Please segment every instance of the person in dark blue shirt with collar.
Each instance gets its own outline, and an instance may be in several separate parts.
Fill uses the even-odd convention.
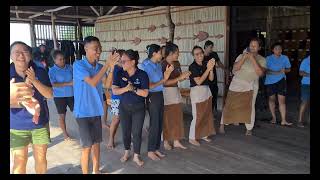
[[[145,71],[148,75],[149,79],[149,89],[150,87],[149,94],[147,100],[147,105],[150,117],[150,122],[148,142],[148,157],[154,160],[159,160],[165,156],[165,155],[160,152],[161,137],[163,121],[164,102],[163,95],[163,85],[168,79],[171,73],[174,69],[172,65],[168,65],[166,71],[162,74],[162,67],[160,63],[162,59],[161,51],[161,47],[156,44],[152,44],[147,46],[147,50],[148,58],[144,60],[140,68]]]
[[[72,140],[69,136],[66,129],[65,116],[66,118],[67,105],[72,112],[73,110],[74,105],[73,84],[73,75],[72,66],[68,64],[65,64],[64,54],[59,50],[54,50],[52,53],[52,57],[54,60],[54,66],[49,69],[49,76],[53,89],[54,100],[59,116],[59,125],[63,132],[64,137],[65,141]]]
[[[33,87],[34,95],[25,96],[14,103],[10,105],[10,149],[14,159],[13,172],[15,174],[26,174],[26,166],[28,158],[28,146],[31,142],[33,145],[33,155],[35,159],[35,169],[37,174],[44,174],[47,170],[47,162],[46,158],[47,146],[50,142],[49,123],[49,111],[46,99],[48,98],[52,98],[52,89],[48,75],[45,69],[39,67],[32,61],[31,52],[31,48],[23,42],[18,41],[11,44],[10,49],[10,56],[13,61],[10,65],[10,85],[15,82],[19,83],[24,82],[30,87]]]
[[[123,69],[118,72],[114,78],[112,88],[113,94],[121,96],[121,99],[119,108],[120,122],[121,124],[123,141],[125,149],[125,155],[121,158],[121,162],[125,162],[129,159],[130,155],[131,134],[132,132],[132,137],[134,153],[133,161],[137,163],[138,166],[141,166],[145,163],[139,158],[140,152],[142,135],[142,131],[145,115],[145,100],[148,95],[149,83],[149,79],[147,73],[137,67],[139,59],[139,55],[138,51],[133,51],[131,48],[123,53],[120,61],[122,65]]]
[[[93,173],[95,174],[100,173],[99,169],[100,165],[100,144],[102,141],[102,129],[101,118],[104,114],[103,105],[103,96],[102,79],[108,69],[116,64],[120,54],[110,54],[104,66],[98,62],[101,54],[101,45],[99,39],[93,36],[89,36],[84,39],[84,44],[86,55],[82,60],[79,60],[74,63],[73,68],[74,109],[73,113],[75,117],[79,127],[80,139],[80,143],[82,147],[81,166],[83,174],[88,174],[89,158],[92,148],[93,154],[92,158],[93,164]]]

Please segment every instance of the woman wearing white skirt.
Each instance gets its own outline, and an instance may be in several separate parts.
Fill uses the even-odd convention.
[[[192,107],[192,111],[193,119],[190,126],[189,137],[189,142],[194,145],[200,146],[198,139],[202,139],[208,142],[212,141],[207,136],[215,134],[211,104],[212,104],[212,95],[209,86],[209,81],[213,81],[215,77],[214,76],[213,69],[215,65],[215,61],[216,60],[212,59],[207,62],[203,62],[204,58],[204,53],[202,48],[198,46],[195,46],[192,51],[192,56],[193,54],[195,60],[189,67],[189,71],[191,72],[190,79],[190,86],[191,88],[190,95]]]

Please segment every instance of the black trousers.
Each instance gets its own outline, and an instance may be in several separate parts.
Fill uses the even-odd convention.
[[[131,139],[131,135],[132,133],[132,138],[134,153],[139,154],[140,154],[142,135],[142,131],[145,115],[145,103],[131,104],[122,103],[122,101],[120,101],[119,112],[120,122],[122,130],[122,136],[125,150],[130,150]]]
[[[163,124],[164,101],[163,96],[163,92],[149,92],[149,95],[147,101],[147,108],[149,113],[150,119],[149,131],[148,140],[148,151],[154,152],[155,151],[160,149],[161,140],[161,136]]]
[[[217,105],[218,91],[218,87],[217,83],[210,83],[209,86],[211,92],[213,97],[212,100],[212,108],[213,110],[217,110]]]

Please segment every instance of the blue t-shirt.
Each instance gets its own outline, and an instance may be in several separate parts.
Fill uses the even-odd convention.
[[[83,80],[87,77],[92,77],[96,75],[102,69],[103,65],[97,62],[95,66],[91,65],[85,57],[81,60],[77,61],[73,64],[73,74],[74,80],[73,78],[74,100],[74,111],[73,113],[76,118],[102,116],[104,115],[103,102],[103,90],[102,81],[101,79],[95,88]]]
[[[303,60],[300,66],[300,67],[299,71],[303,71],[310,74],[310,56],[309,56]],[[302,84],[310,85],[310,77],[311,76],[307,77],[304,76],[301,81],[301,85]]]
[[[286,69],[291,68],[291,65],[287,56],[285,55],[281,55],[280,57],[276,57],[273,53],[272,55],[268,56],[267,55],[266,62],[267,69],[274,71],[280,71],[280,70],[285,68]],[[283,72],[283,74],[266,74],[265,83],[265,85],[272,84],[279,82],[281,79],[286,78],[286,76]]]
[[[73,79],[73,73],[72,66],[67,64],[66,64],[64,68],[61,68],[56,65],[55,65],[49,69],[49,76],[51,83],[51,84],[58,83],[67,83],[72,81]],[[62,87],[53,87],[53,93],[54,97],[72,97],[73,95],[73,86],[64,86]]]
[[[151,61],[152,60],[148,58],[144,60],[141,65],[141,70],[145,71],[147,74],[151,83],[155,83],[158,82],[163,79],[163,76],[162,67],[160,63],[155,63]],[[149,92],[159,92],[163,91],[163,84],[160,85],[149,90]]]
[[[113,84],[114,85],[119,87],[122,88],[127,86],[129,81],[133,84],[133,86],[138,88],[139,89],[149,89],[149,79],[147,73],[137,68],[137,69],[134,74],[130,77],[129,76],[127,72],[123,70],[118,71],[114,79]],[[145,102],[145,98],[136,94],[133,92],[126,92],[122,94],[121,95],[121,103],[128,104],[143,103]]]
[[[34,129],[43,128],[49,121],[49,110],[47,104],[46,98],[34,87],[32,88],[36,91],[35,92],[33,97],[39,101],[40,107],[41,108],[39,120],[38,124],[32,123],[33,115],[29,113],[26,109],[27,108],[10,108],[10,129],[23,130],[30,130]],[[51,84],[46,70],[37,66],[34,62],[30,61],[30,65],[34,69],[36,78],[37,79],[43,84],[51,88]],[[14,63],[10,63],[10,80],[15,77],[15,82],[24,82],[24,79],[18,75],[15,69]]]
[[[115,77],[120,70],[122,70],[122,67],[121,67],[117,65],[114,66],[113,75],[113,82],[115,78]],[[120,99],[121,96],[118,95],[114,95],[111,91],[112,94],[111,99],[116,100]]]

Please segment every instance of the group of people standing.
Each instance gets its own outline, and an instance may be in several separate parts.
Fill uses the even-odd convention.
[[[111,93],[111,106],[112,122],[109,129],[109,140],[107,148],[115,148],[115,134],[120,123],[125,154],[120,158],[121,162],[126,162],[131,157],[130,150],[133,145],[133,161],[139,166],[143,166],[144,162],[140,155],[142,139],[142,132],[146,110],[150,117],[150,123],[148,131],[148,157],[156,161],[166,157],[160,149],[161,141],[165,142],[163,147],[167,150],[174,148],[188,149],[180,141],[185,138],[182,104],[182,99],[178,85],[181,81],[190,80],[190,95],[193,119],[189,131],[189,142],[199,147],[201,139],[207,142],[211,141],[210,136],[215,134],[214,119],[218,92],[216,67],[228,71],[220,61],[217,53],[212,52],[213,42],[207,41],[203,49],[199,46],[194,46],[191,52],[194,58],[193,62],[186,71],[182,72],[179,60],[179,47],[169,41],[163,48],[156,44],[147,45],[147,57],[138,68],[140,56],[138,52],[131,49],[127,50],[115,50],[108,56],[105,65],[98,63],[102,50],[99,38],[89,36],[84,39],[85,58],[75,61],[73,66],[65,64],[63,53],[56,49],[52,54],[55,64],[48,72],[33,63],[31,55],[31,48],[23,42],[14,42],[10,47],[11,61],[10,70],[10,146],[14,162],[13,173],[26,173],[26,165],[28,157],[28,144],[33,143],[36,173],[45,173],[47,169],[46,158],[47,146],[50,142],[49,123],[49,111],[46,100],[53,97],[59,116],[59,123],[66,141],[72,140],[67,132],[65,120],[67,107],[72,111],[78,125],[82,149],[81,160],[81,167],[84,174],[89,173],[89,159],[92,154],[93,174],[100,173],[100,144],[102,140],[102,127],[106,124],[102,117],[107,113],[104,108],[105,100],[103,86]],[[292,125],[286,121],[285,110],[282,103],[284,99],[285,73],[289,71],[290,65],[286,57],[279,52],[279,45],[272,46],[274,54],[266,58],[258,54],[261,45],[258,39],[252,39],[248,49],[238,56],[233,67],[234,76],[230,85],[220,124],[219,132],[224,133],[224,125],[234,123],[245,123],[247,130],[246,134],[251,136],[255,118],[255,101],[259,87],[258,79],[267,72],[266,82],[268,90],[270,110],[274,116],[275,93],[278,95],[282,120],[281,125]],[[310,56],[301,65],[301,74],[303,78],[303,101],[301,113],[305,111],[309,90]],[[302,117],[299,121],[302,126]]]

